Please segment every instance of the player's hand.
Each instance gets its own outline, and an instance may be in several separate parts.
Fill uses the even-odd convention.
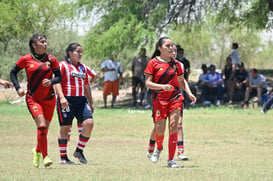
[[[195,96],[192,94],[190,94],[188,95],[192,102],[190,103],[192,104],[196,103],[196,99],[197,100]]]
[[[171,91],[173,88],[173,86],[169,84],[164,84],[163,86],[163,90]]]
[[[69,108],[68,102],[66,98],[65,97],[61,97],[63,98],[60,98],[60,103],[62,108]]]
[[[17,90],[17,94],[21,97],[25,96],[25,90],[22,88],[20,88]]]
[[[42,81],[42,85],[46,87],[49,87],[51,85],[51,81],[48,79],[43,79]]]

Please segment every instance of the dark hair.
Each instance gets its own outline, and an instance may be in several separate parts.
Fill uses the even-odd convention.
[[[69,56],[69,52],[72,52],[77,49],[77,47],[81,46],[80,47],[82,46],[78,43],[72,43],[70,44],[69,44],[65,51],[65,57],[67,58],[71,58]]]
[[[159,47],[162,47],[163,43],[164,45],[165,40],[170,39],[169,37],[161,37],[156,44],[155,50],[151,58],[152,59],[156,57],[156,56],[160,56],[160,52],[161,53],[159,49]]]
[[[206,64],[202,64],[201,66],[202,70],[203,68],[207,68],[207,65]]]
[[[145,55],[146,53],[146,48],[143,48],[143,46],[140,50],[139,54],[141,54],[143,51]]]
[[[232,43],[232,45],[235,49],[239,48],[239,47],[238,43]]]
[[[34,34],[31,38],[30,37],[29,44],[30,50],[33,55],[35,53],[34,49],[32,45],[33,43],[37,43],[37,40],[43,38],[47,39],[48,38],[44,35],[39,33]]]

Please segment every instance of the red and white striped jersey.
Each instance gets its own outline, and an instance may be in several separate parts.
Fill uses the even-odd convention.
[[[94,78],[98,75],[97,74],[95,71],[85,64],[82,63],[82,65],[84,65],[87,71],[87,73],[90,77]]]
[[[66,59],[60,62],[60,68],[62,76],[62,81],[61,85],[63,90],[64,96],[85,96],[85,91],[84,87],[85,85],[89,85],[87,70],[86,66],[80,63],[77,64],[79,65],[75,65],[68,60]]]

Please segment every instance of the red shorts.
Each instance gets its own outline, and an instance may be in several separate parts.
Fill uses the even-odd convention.
[[[46,121],[51,121],[53,116],[56,103],[56,101],[55,97],[51,100],[45,100],[47,101],[41,100],[37,100],[27,94],[26,97],[26,101],[28,108],[28,109],[32,116],[34,120],[38,115],[43,114]]]
[[[111,93],[115,96],[119,95],[119,81],[118,79],[115,81],[108,81],[104,82],[104,86],[103,95],[110,95]]]
[[[153,117],[154,123],[155,123],[160,120],[165,119],[170,115],[170,113],[178,109],[179,111],[180,109],[180,114],[182,114],[183,104],[183,98],[181,95],[180,98],[178,100],[170,101],[171,102],[166,101],[154,100],[153,103]]]

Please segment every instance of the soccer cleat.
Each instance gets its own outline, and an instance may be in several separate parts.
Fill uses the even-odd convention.
[[[153,152],[149,153],[148,151],[147,154],[147,158],[150,159],[151,159],[151,158],[153,154]]]
[[[48,155],[43,159],[44,161],[44,166],[47,167],[51,165],[52,163],[53,165],[53,162]]]
[[[39,167],[40,163],[41,153],[36,152],[36,148],[34,148],[32,149],[33,157],[33,166],[37,168]]]
[[[73,155],[74,155],[75,158],[78,158],[81,163],[86,164],[87,162],[86,158],[85,157],[82,152],[76,151],[75,151]]]
[[[206,99],[203,103],[203,106],[209,106],[211,103],[211,101],[207,100]]]
[[[71,165],[75,163],[73,162],[66,157],[67,158],[61,158],[60,164]]]
[[[190,159],[185,155],[183,154],[179,154],[178,157],[178,159],[182,161],[186,161]]]
[[[261,113],[266,114],[267,112],[268,111],[264,108],[262,108],[261,111]]]
[[[162,150],[159,150],[157,147],[156,149],[152,155],[150,160],[154,163],[157,163],[158,161]]]
[[[180,167],[179,164],[178,164],[173,160],[168,160],[167,165],[169,166],[167,167],[175,168],[179,168]]]

